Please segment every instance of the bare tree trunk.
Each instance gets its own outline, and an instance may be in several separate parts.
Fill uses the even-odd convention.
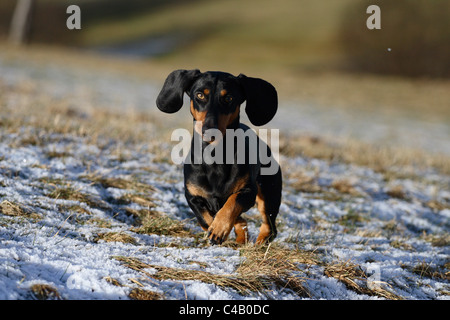
[[[9,39],[12,43],[17,44],[23,44],[26,40],[29,34],[31,25],[31,15],[33,4],[35,0],[17,0],[17,3],[13,15],[10,28]]]

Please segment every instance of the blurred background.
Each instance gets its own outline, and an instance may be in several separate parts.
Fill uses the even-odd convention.
[[[378,131],[389,132],[381,137],[382,143],[388,143],[393,138],[404,135],[402,143],[417,144],[417,135],[424,139],[420,146],[450,153],[449,138],[450,110],[450,1],[445,0],[231,0],[33,0],[22,0],[33,2],[23,40],[30,55],[34,49],[47,46],[94,53],[127,61],[139,61],[154,67],[142,68],[160,84],[171,70],[182,68],[198,68],[202,70],[220,70],[267,79],[276,86],[285,105],[280,111],[286,113],[275,126],[302,127],[306,130],[354,137],[375,136],[368,128],[375,126]],[[0,38],[3,44],[9,43],[12,19],[18,0],[0,1]],[[370,30],[366,27],[367,7],[376,3],[381,9],[381,30]],[[74,4],[81,8],[81,30],[66,29],[67,7]],[[393,118],[410,121],[401,125],[411,131],[405,133],[397,130],[401,120],[393,122]],[[294,108],[298,111],[298,118],[291,113]],[[299,123],[300,118],[307,120]]]
[[[244,66],[277,70],[281,68],[293,73],[303,71],[319,71],[334,69],[356,72],[366,72],[414,77],[450,77],[450,2],[446,0],[399,0],[393,1],[367,0],[239,0],[69,0],[31,0],[33,4],[26,41],[30,43],[54,44],[86,49],[144,59],[148,58],[195,65],[229,65],[240,70]],[[0,2],[0,35],[7,38],[17,0],[9,0]],[[64,27],[68,16],[65,9],[71,4],[79,5],[82,12],[82,30],[76,33]],[[366,9],[371,3],[380,6],[382,14],[382,30],[369,30],[365,27],[368,16]]]

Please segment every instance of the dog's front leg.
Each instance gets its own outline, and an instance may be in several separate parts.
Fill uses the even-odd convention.
[[[220,244],[226,240],[234,225],[236,220],[243,211],[241,205],[236,201],[238,194],[232,194],[227,200],[223,207],[218,211],[215,217],[208,230],[209,238],[213,244]]]
[[[241,213],[247,211],[254,204],[256,195],[253,189],[242,189],[239,193],[234,193],[229,197],[224,205],[216,214],[208,230],[208,234],[210,241],[214,244],[220,244],[226,240],[235,225],[238,221]]]

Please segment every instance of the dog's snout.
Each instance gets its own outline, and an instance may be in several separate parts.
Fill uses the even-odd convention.
[[[218,127],[217,121],[215,118],[211,117],[208,118],[207,117],[203,123],[202,128],[202,132],[204,135],[206,131],[210,129],[217,129]]]
[[[218,122],[216,117],[210,116],[211,117],[207,117],[203,123],[202,128],[202,136],[204,141],[213,142],[216,140],[217,136],[218,126]]]

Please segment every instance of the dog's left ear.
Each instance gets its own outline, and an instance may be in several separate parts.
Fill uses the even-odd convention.
[[[166,79],[164,84],[157,98],[156,103],[157,107],[162,111],[168,113],[174,113],[180,110],[183,104],[183,96],[185,92],[189,91],[192,85],[197,78],[201,73],[198,69],[191,70],[187,70],[179,69],[181,70],[176,70],[170,73]]]
[[[277,111],[278,103],[277,90],[268,82],[258,78],[253,78],[240,74],[237,78],[244,90],[246,98],[246,107],[245,111],[250,121],[253,125],[260,126],[266,124],[273,118]]]

